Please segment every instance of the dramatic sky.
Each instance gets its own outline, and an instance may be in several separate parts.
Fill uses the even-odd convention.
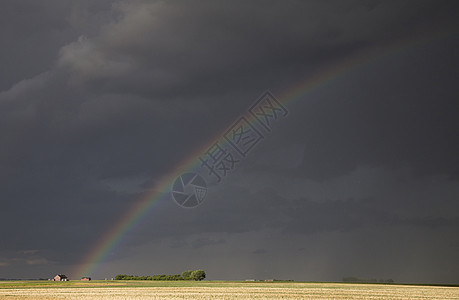
[[[170,196],[157,199],[150,210],[93,269],[93,278],[109,278],[121,272],[142,275],[179,273],[189,269],[203,268],[211,279],[273,278],[317,281],[340,280],[345,276],[394,280],[400,282],[459,283],[459,6],[457,1],[306,0],[302,1],[178,1],[2,0],[0,4],[0,274],[0,278],[46,278],[60,272],[76,279],[79,267],[132,207],[152,192],[169,188],[159,184],[160,180],[221,135],[268,89],[284,103],[290,114],[277,120],[269,134],[248,153],[220,183],[210,183],[206,198],[200,206],[188,210],[177,205]],[[329,80],[312,90],[306,88],[324,73]],[[288,91],[296,89],[298,98],[290,102]]]

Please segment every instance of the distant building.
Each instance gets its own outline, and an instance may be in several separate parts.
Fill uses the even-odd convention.
[[[82,277],[81,280],[84,281],[91,281],[91,277]]]
[[[67,276],[62,274],[59,274],[55,276],[54,277],[53,279],[50,280],[55,281],[68,281],[68,280]]]

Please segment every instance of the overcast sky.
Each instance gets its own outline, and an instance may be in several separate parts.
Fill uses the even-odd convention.
[[[319,281],[338,281],[345,276],[391,279],[400,282],[459,283],[459,54],[459,6],[457,1],[380,1],[374,0],[322,1],[142,1],[2,0],[0,6],[0,222],[0,278],[47,278],[58,273],[70,273],[129,209],[154,188],[157,181],[238,119],[266,89],[284,101],[289,112],[220,184],[212,184],[202,205],[192,209],[181,208],[169,197],[161,199],[139,225],[131,231],[91,275],[96,278],[110,278],[120,273],[141,275],[174,274],[190,269],[204,268],[210,279],[274,278]],[[372,52],[363,63],[340,72],[338,77],[292,102],[282,98],[288,89],[310,82],[320,73]]]

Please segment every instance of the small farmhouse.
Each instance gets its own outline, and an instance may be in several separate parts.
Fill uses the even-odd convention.
[[[91,281],[91,277],[82,277],[81,280],[84,281]]]
[[[54,277],[52,280],[53,281],[68,281],[68,280],[67,276],[62,274],[59,274],[55,276]]]

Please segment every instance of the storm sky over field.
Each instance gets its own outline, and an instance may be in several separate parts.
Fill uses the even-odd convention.
[[[0,150],[0,278],[46,278],[61,272],[74,277],[73,271],[132,207],[157,188],[160,179],[221,134],[267,89],[284,102],[289,112],[219,184],[210,184],[204,203],[193,209],[180,208],[169,196],[158,200],[144,218],[120,240],[91,274],[94,278],[110,278],[120,273],[141,275],[176,274],[189,269],[205,269],[209,279],[262,279],[271,278],[320,281],[339,280],[346,275],[363,278],[392,279],[399,282],[459,283],[459,54],[459,6],[457,1],[340,1],[137,1],[5,0],[0,3]],[[303,91],[295,102],[283,98],[290,89],[305,86],[327,71],[333,78],[312,91]]]

